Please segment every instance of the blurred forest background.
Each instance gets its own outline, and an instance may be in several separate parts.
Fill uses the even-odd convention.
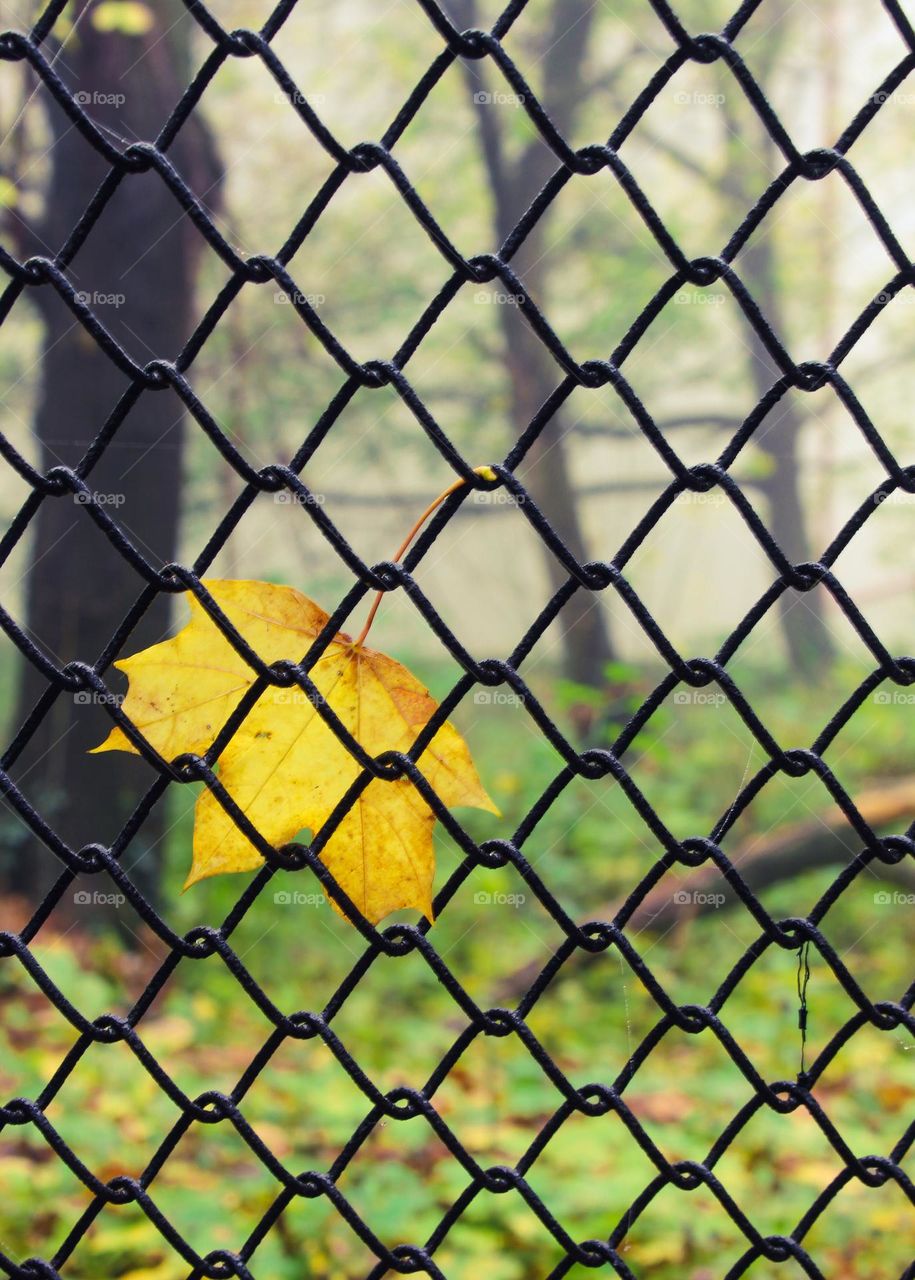
[[[229,244],[244,257],[277,252],[335,166],[257,56],[222,64],[169,155]],[[686,64],[653,101],[620,152],[686,256],[716,256],[785,162],[726,65]],[[452,65],[396,144],[395,158],[464,256],[494,252],[557,165],[511,86],[487,60]],[[356,360],[389,359],[451,272],[381,169],[345,180],[288,266],[305,299]],[[734,268],[795,360],[823,360],[897,270],[840,174],[791,186],[738,257]],[[513,265],[576,360],[608,359],[672,269],[615,178],[607,171],[569,181]],[[232,274],[183,217],[158,176],[125,180],[67,272],[135,361],[173,357]],[[254,468],[293,457],[340,389],[344,377],[274,282],[243,287],[188,369],[191,392]],[[625,360],[625,374],[672,447],[688,465],[716,458],[779,373],[725,285],[680,289]],[[407,365],[412,386],[471,465],[501,460],[562,375],[499,284],[462,287]],[[801,151],[832,145],[907,51],[882,5],[862,0],[763,0],[736,46]],[[344,147],[379,138],[443,45],[414,0],[300,0],[271,46],[321,120]],[[573,146],[605,140],[674,46],[646,0],[536,0],[507,35],[504,45]],[[47,48],[58,72],[117,147],[153,138],[212,46],[178,0],[91,0],[67,10]],[[887,472],[832,389],[782,397],[731,467],[745,494],[793,561],[815,560]],[[579,559],[610,559],[670,480],[670,471],[613,389],[577,389],[517,473]],[[172,391],[142,396],[91,480],[149,560],[193,562],[244,485]],[[36,468],[76,464],[129,384],[50,288],[26,290],[0,335],[3,435]],[[681,655],[712,655],[773,580],[773,566],[721,491],[681,496],[627,563],[627,577]],[[454,476],[393,390],[356,392],[302,472],[325,511],[368,563],[389,558],[414,518]],[[470,497],[416,572],[422,588],[473,655],[506,657],[566,575],[503,491]],[[48,501],[0,571],[0,600],[56,661],[95,660],[141,587],[77,502]],[[108,170],[22,62],[0,62],[2,244],[19,259],[60,250]],[[579,745],[607,745],[666,672],[651,642],[613,591],[575,599],[523,664],[526,679]],[[823,589],[769,611],[728,667],[780,744],[807,747],[875,661]],[[651,718],[626,759],[634,778],[677,836],[707,834],[767,757],[724,698],[674,696]],[[577,781],[548,812],[525,851],[575,919],[603,917],[653,865],[660,850],[615,785]],[[61,697],[12,775],[70,842],[112,841],[152,778],[142,761],[86,754],[107,732],[104,707]],[[816,779],[775,778],[728,837],[775,917],[805,915],[860,846]],[[217,959],[180,967],[141,1025],[143,1038],[187,1092],[233,1087],[270,1027]],[[530,1015],[530,1025],[575,1084],[614,1079],[661,1011],[616,954],[578,957]],[[511,871],[477,872],[434,928],[434,943],[483,1007],[517,999],[519,980],[545,963],[562,934]],[[98,1177],[140,1173],[178,1114],[122,1044],[91,1047],[47,1114]],[[165,951],[125,904],[79,900],[100,886],[89,880],[67,893],[31,945],[44,966],[86,1016],[127,1010]],[[420,1085],[464,1024],[416,956],[407,964],[380,962],[340,1013],[338,1034],[379,1086]],[[625,1096],[667,1157],[701,1159],[751,1089],[713,1036],[669,1032],[649,1056]],[[225,1125],[190,1129],[151,1188],[155,1200],[198,1250],[239,1247],[275,1195],[276,1183]],[[245,1115],[290,1169],[328,1167],[368,1106],[323,1045],[288,1042],[244,1103]],[[518,1042],[478,1038],[434,1100],[482,1164],[515,1162],[561,1099]],[[654,1171],[619,1122],[574,1116],[536,1161],[529,1179],[574,1238],[607,1237]],[[387,1244],[424,1238],[467,1180],[423,1121],[377,1130],[339,1184]],[[246,916],[232,944],[282,1010],[321,1008],[356,957],[356,936],[321,903],[266,897]],[[761,1110],[716,1170],[762,1231],[788,1231],[843,1165],[805,1111],[781,1118]],[[630,932],[674,999],[704,1004],[759,931],[742,906],[708,904],[682,869]],[[283,581],[334,609],[353,579],[301,506],[264,493],[253,502],[209,574]],[[815,1093],[857,1154],[891,1150],[915,1092],[903,1038],[864,1027],[842,1048]],[[480,692],[456,716],[504,818],[461,815],[478,838],[511,834],[561,764],[518,703]],[[915,811],[910,696],[892,691],[868,698],[827,756],[838,777],[880,828],[902,832]],[[666,1189],[633,1227],[622,1249],[636,1276],[704,1280],[724,1274],[746,1244],[709,1193]],[[910,496],[893,493],[840,555],[835,572],[891,653],[907,652],[914,619]],[[898,868],[892,881],[861,875],[827,914],[823,931],[873,999],[900,999],[913,884]],[[0,1211],[0,1251],[17,1260],[59,1247],[89,1195],[29,1128],[0,1136],[10,1190]],[[915,292],[895,295],[842,363],[843,374],[897,460],[911,461]],[[518,1196],[479,1197],[441,1249],[441,1267],[453,1280],[530,1280],[556,1265],[558,1248]],[[905,1266],[905,1198],[895,1185],[869,1192],[852,1179],[805,1241],[826,1275],[881,1280]],[[192,789],[172,788],[123,861],[175,929],[221,921],[243,882],[205,883],[179,898],[189,854]],[[768,949],[728,999],[724,1021],[767,1081],[794,1077],[798,1064],[796,955]],[[347,1280],[369,1271],[368,1251],[324,1200],[293,1204],[255,1255],[258,1276]],[[849,157],[908,254],[915,243],[910,159],[915,77],[890,92]],[[3,1095],[36,1097],[77,1034],[23,975],[3,975],[9,1043],[0,1065]],[[67,1264],[70,1276],[178,1280],[188,1269],[136,1207],[104,1212]],[[9,809],[0,816],[5,927],[20,927],[60,870]],[[460,672],[410,604],[397,592],[384,601],[372,637],[445,694]],[[46,687],[3,636],[0,663],[8,741]],[[855,1009],[813,954],[810,1061]],[[718,0],[683,0],[677,11],[689,31],[719,30],[731,14]],[[211,0],[224,28],[261,27],[270,7],[254,0]],[[12,525],[30,493],[26,480],[2,465],[0,513]],[[450,0],[457,25],[490,27],[500,9],[492,0]],[[175,622],[163,602],[132,637],[130,652],[165,634]],[[2,26],[27,28],[33,5],[3,0]],[[441,838],[439,885],[459,855]],[[754,1278],[789,1273],[757,1263]]]

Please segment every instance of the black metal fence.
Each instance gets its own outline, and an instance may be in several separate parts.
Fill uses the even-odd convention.
[[[80,466],[39,473],[3,438],[0,453],[32,490],[0,543],[4,561],[24,536],[40,506],[83,495],[83,511],[137,574],[137,601],[104,650],[62,667],[33,641],[9,612],[0,611],[3,631],[47,680],[47,690],[3,756],[0,784],[5,801],[62,865],[57,885],[21,932],[0,937],[3,959],[23,966],[39,991],[78,1032],[77,1044],[37,1098],[13,1098],[0,1109],[2,1127],[31,1126],[93,1196],[55,1256],[18,1261],[0,1252],[0,1269],[10,1277],[66,1277],[68,1258],[98,1217],[137,1204],[194,1277],[258,1276],[258,1248],[294,1199],[325,1197],[378,1259],[369,1275],[422,1273],[439,1277],[438,1248],[475,1198],[517,1192],[558,1244],[564,1258],[550,1274],[559,1278],[578,1266],[634,1277],[621,1249],[627,1233],[662,1190],[707,1188],[746,1239],[746,1250],[727,1275],[744,1275],[761,1259],[823,1275],[804,1243],[812,1227],[851,1179],[875,1188],[893,1181],[913,1201],[915,1187],[902,1166],[914,1136],[911,1125],[888,1152],[853,1152],[811,1091],[841,1047],[867,1025],[887,1034],[914,1030],[911,987],[897,1002],[873,1002],[821,931],[821,921],[841,893],[877,861],[892,865],[913,855],[913,831],[878,837],[823,759],[828,744],[884,680],[904,687],[915,681],[915,659],[890,654],[830,570],[837,556],[892,491],[915,492],[915,467],[900,464],[842,378],[840,365],[885,306],[915,281],[915,269],[846,154],[915,65],[915,32],[897,0],[882,0],[900,38],[900,59],[829,149],[800,153],[738,52],[738,36],[762,0],[746,0],[719,34],[693,35],[664,0],[650,0],[673,50],[605,141],[574,150],[554,125],[502,43],[527,6],[512,0],[490,30],[457,30],[437,0],[416,0],[441,40],[441,51],[379,139],[347,149],[333,136],[270,47],[296,3],[282,0],[261,30],[226,31],[200,0],[183,2],[213,48],[155,140],[122,147],[96,126],[45,50],[66,3],[53,0],[30,31],[0,36],[0,59],[27,62],[80,134],[112,168],[60,254],[20,261],[0,247],[0,263],[9,280],[0,304],[3,322],[33,289],[55,290],[86,334],[131,380]],[[265,862],[221,927],[175,934],[123,867],[122,857],[165,788],[203,780],[233,819],[251,832],[213,768],[256,695],[272,683],[309,687],[308,672],[334,634],[369,591],[402,591],[465,673],[411,751],[370,762],[314,843],[274,851],[254,833]],[[107,696],[106,672],[157,595],[191,590],[255,673],[255,687],[205,756],[168,761],[143,748],[158,777],[113,845],[70,848],[12,779],[17,759],[57,698],[83,690]],[[564,936],[514,1008],[481,1009],[437,950],[428,923],[375,929],[341,893],[321,862],[321,849],[368,780],[409,778],[466,856],[435,899],[438,915],[470,888],[476,868],[512,864]],[[628,134],[677,70],[689,61],[724,63],[776,143],[785,165],[718,256],[688,261],[623,160]],[[242,259],[226,240],[169,159],[169,151],[218,68],[231,58],[259,58],[297,115],[335,164],[280,251]],[[464,258],[395,159],[398,139],[456,59],[488,60],[519,100],[555,159],[555,172],[497,252]],[[609,358],[578,363],[512,270],[512,261],[528,233],[566,183],[607,169],[613,174],[671,267],[668,279]],[[791,185],[840,173],[897,270],[823,361],[796,364],[730,263]],[[453,273],[395,352],[363,364],[354,359],[307,301],[307,281],[292,278],[286,267],[341,185],[381,169]],[[137,364],[73,285],[67,272],[117,186],[152,170],[231,274],[182,352]],[[407,366],[438,316],[465,287],[498,280],[519,299],[524,318],[555,361],[555,389],[486,481],[474,472],[410,384]],[[340,369],[342,386],[291,459],[254,469],[191,393],[185,374],[238,292],[276,283]],[[686,466],[625,379],[625,360],[679,289],[715,283],[732,294],[782,374],[715,460]],[[298,476],[360,388],[393,388],[464,486],[443,505],[402,563],[364,564]],[[729,465],[775,404],[793,391],[810,392],[832,385],[885,469],[885,478],[814,563],[793,564],[729,473]],[[669,470],[671,481],[611,559],[579,564],[514,474],[556,412],[576,388],[611,387]],[[245,486],[193,565],[153,564],[92,489],[92,469],[139,398],[175,392]],[[256,496],[285,490],[301,499],[298,518],[315,523],[355,581],[323,633],[298,665],[266,666],[233,630],[200,581]],[[568,576],[505,663],[471,655],[426,598],[411,574],[473,489],[500,487],[521,499],[517,506]],[[686,658],[676,650],[625,577],[628,560],[679,495],[718,486],[773,566],[773,583],[714,656]],[[614,592],[670,668],[611,746],[579,751],[524,683],[523,665],[552,621],[578,592]],[[815,741],[801,746],[778,743],[728,674],[730,658],[785,594],[818,588],[828,591],[874,659],[873,673],[841,705]],[[512,836],[477,846],[424,780],[422,751],[437,726],[478,686],[508,686],[565,763]],[[678,687],[718,686],[768,758],[710,834],[678,841],[627,772],[627,757],[656,708]],[[727,833],[756,795],[777,775],[816,775],[855,831],[861,847],[807,917],[774,920],[728,858]],[[614,918],[577,923],[525,857],[525,844],[562,790],[575,778],[614,778],[657,842],[659,857]],[[31,945],[76,875],[90,875],[124,895],[169,951],[128,1017],[85,1018],[36,961]],[[281,1010],[232,948],[234,930],[280,868],[319,884],[342,905],[366,944],[348,976],[319,1011]],[[380,1091],[335,1035],[334,1019],[377,956],[401,957],[418,952],[467,1021],[424,1088]],[[676,1004],[625,931],[640,902],[671,868],[715,864],[759,927],[758,938],[726,975],[706,1006]],[[143,1017],[178,968],[218,954],[238,982],[238,1000],[253,1001],[275,1028],[233,1090],[188,1097],[143,1043]],[[577,1089],[527,1026],[526,1016],[574,954],[614,951],[654,996],[660,1019],[619,1076]],[[139,1175],[100,1178],[62,1137],[45,1113],[89,1045],[125,1044],[181,1114],[151,1161]],[[368,1113],[329,1168],[288,1169],[245,1119],[244,1096],[285,1039],[322,1039],[366,1099]],[[798,953],[802,1033],[806,963],[814,950],[846,991],[856,1012],[794,1079],[765,1080],[720,1018],[740,980],[770,947]],[[436,1092],[469,1043],[479,1036],[516,1037],[555,1088],[556,1107],[515,1167],[481,1167],[436,1109]],[[701,1161],[669,1161],[627,1104],[626,1089],[655,1043],[669,1030],[715,1036],[747,1083],[748,1099]],[[201,1258],[156,1206],[156,1178],[191,1125],[230,1125],[276,1182],[275,1198],[247,1239]],[[387,1247],[336,1184],[377,1125],[420,1118],[428,1124],[466,1174],[466,1187],[428,1239]],[[593,1118],[615,1113],[656,1171],[621,1221],[603,1239],[575,1240],[527,1181],[528,1173],[561,1126],[575,1113]],[[763,1107],[784,1115],[805,1108],[843,1166],[787,1235],[764,1236],[716,1177],[716,1164]],[[110,718],[125,723],[116,698],[109,698]]]

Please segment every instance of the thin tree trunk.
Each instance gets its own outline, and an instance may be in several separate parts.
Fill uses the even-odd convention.
[[[798,449],[803,421],[789,392],[770,411],[753,436],[755,444],[768,456],[770,469],[758,482],[766,501],[769,529],[787,556],[795,563],[809,561],[811,553],[802,493]],[[788,590],[780,601],[783,634],[791,663],[798,672],[811,677],[821,673],[833,655],[833,644],[822,615],[822,591],[816,590],[803,596]],[[763,233],[744,251],[739,264],[742,279],[778,336],[784,335],[772,241]],[[780,375],[754,328],[746,321],[744,328],[750,352],[750,369],[756,398],[761,400]]]
[[[527,456],[524,474],[526,487],[561,539],[581,564],[589,559],[570,473],[563,418],[557,413],[547,422]],[[564,606],[559,618],[563,637],[565,676],[578,684],[596,688],[607,684],[606,668],[614,657],[601,601],[590,592],[581,588]],[[522,428],[533,418],[557,383],[556,369],[533,332],[514,317],[507,317],[503,329],[512,394],[513,418]],[[565,584],[569,573],[551,550],[545,548],[545,569],[552,593]]]
[[[705,186],[711,208],[718,208],[725,241],[759,197],[763,175],[774,176],[781,163],[772,139],[753,114],[732,111],[733,80],[727,69],[720,67],[721,113],[725,133],[724,162],[720,168],[706,167],[651,130],[650,123],[638,126],[643,140]],[[810,539],[801,491],[798,446],[803,421],[790,397],[785,397],[770,413],[754,435],[754,442],[770,461],[770,473],[758,483],[765,499],[767,523],[787,554],[796,561],[811,560]],[[785,593],[781,607],[782,634],[793,666],[811,678],[823,674],[834,648],[822,615],[822,592],[815,591],[801,598],[794,592]],[[778,262],[768,223],[757,231],[736,262],[738,272],[779,336],[785,336],[778,280]],[[754,52],[754,73],[765,90],[787,30],[785,5],[774,0],[765,39],[758,40]],[[743,317],[740,326],[749,357],[748,370],[757,399],[761,399],[780,374],[751,324]],[[617,108],[624,110],[628,103],[620,101]]]
[[[767,457],[770,469],[758,484],[766,500],[768,527],[787,556],[795,563],[811,560],[811,546],[801,486],[799,443],[804,421],[790,392],[771,409],[754,434],[754,443]],[[727,169],[720,188],[729,198],[726,204],[727,235],[759,196],[760,173],[775,174],[782,163],[772,136],[753,117],[754,131],[732,112],[727,94],[723,93],[722,114],[730,141],[726,147]],[[823,616],[823,592],[816,589],[804,595],[789,589],[779,601],[782,631],[792,668],[811,679],[823,675],[835,650]],[[769,223],[756,230],[735,264],[742,280],[780,340],[786,340],[777,250]],[[749,373],[757,401],[762,399],[781,374],[756,331],[741,311],[741,324],[749,356]],[[760,47],[757,74],[765,89],[787,32],[785,5],[775,5],[767,38]]]
[[[492,102],[478,104],[478,134],[491,188],[495,237],[501,243],[556,167],[555,157],[538,138],[511,164],[504,153],[500,112],[509,109]],[[541,97],[558,129],[566,136],[571,132],[581,99],[581,72],[593,26],[594,8],[585,0],[555,0],[545,26]],[[563,414],[554,415],[528,453],[524,465],[524,481],[539,508],[579,562],[590,559],[571,480]],[[556,362],[513,306],[499,306],[509,383],[511,416],[517,435],[523,432],[561,378]],[[606,668],[614,656],[604,609],[599,598],[582,588],[567,602],[560,615],[565,676],[579,685],[598,687],[606,683]],[[545,236],[551,216],[547,209],[513,260],[513,268],[533,298],[548,310],[549,276],[545,254]],[[568,573],[549,548],[544,547],[544,565],[551,592],[566,583]],[[454,1],[451,7],[462,26],[475,24],[473,0]],[[468,83],[476,93],[480,89],[481,64],[467,64]]]

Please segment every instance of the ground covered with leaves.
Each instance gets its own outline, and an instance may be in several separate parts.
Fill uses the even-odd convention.
[[[670,703],[652,722],[631,759],[632,774],[678,836],[706,832],[763,757],[728,705]],[[180,965],[140,1025],[144,1042],[186,1094],[232,1089],[272,1029],[217,956]],[[337,1036],[379,1088],[421,1087],[467,1022],[418,955],[377,961],[333,1021]],[[527,848],[538,872],[576,919],[596,918],[646,872],[658,852],[617,786],[581,781],[553,807]],[[613,948],[597,958],[575,957],[529,1015],[530,1028],[574,1085],[614,1081],[661,1011]],[[140,1173],[176,1120],[178,1111],[123,1044],[89,1048],[46,1114],[98,1178]],[[232,938],[245,964],[284,1012],[322,1007],[361,952],[358,935],[321,900],[315,880],[274,880]],[[286,1041],[245,1097],[242,1110],[253,1128],[289,1170],[328,1169],[370,1106],[322,1042]],[[655,1047],[624,1091],[629,1106],[668,1159],[703,1159],[728,1121],[752,1097],[749,1085],[713,1035],[672,1032]],[[559,1105],[560,1094],[516,1037],[477,1038],[434,1095],[438,1111],[481,1165],[514,1164]],[[163,1213],[197,1250],[237,1249],[273,1201],[278,1186],[229,1125],[191,1126],[150,1188]],[[556,949],[562,934],[513,870],[478,870],[436,923],[430,937],[473,998],[485,1008],[505,1002],[505,976]],[[422,1118],[378,1126],[339,1180],[340,1188],[385,1242],[423,1241],[467,1184],[467,1176]],[[547,1145],[530,1169],[529,1182],[574,1239],[608,1236],[655,1171],[617,1118],[574,1115]],[[724,1187],[762,1232],[788,1232],[843,1165],[806,1111],[782,1117],[761,1108],[716,1167]],[[904,1132],[915,1095],[911,1047],[902,1034],[863,1028],[840,1050],[816,1086],[814,1095],[856,1155],[886,1154]],[[635,1275],[653,1280],[717,1280],[742,1254],[746,1242],[709,1192],[665,1189],[634,1225],[620,1250]],[[0,1145],[4,1179],[0,1248],[16,1259],[52,1255],[89,1201],[89,1194],[29,1125],[4,1131]],[[33,952],[85,1016],[126,1012],[165,952],[131,915],[123,937],[42,929]],[[911,1208],[895,1184],[870,1191],[853,1179],[805,1239],[824,1275],[866,1280],[897,1276],[906,1265]],[[562,1253],[518,1194],[478,1197],[436,1255],[448,1280],[530,1280],[548,1274]],[[908,986],[910,907],[897,887],[866,874],[841,896],[823,923],[826,936],[871,999],[898,999]],[[792,1079],[800,1063],[796,954],[770,948],[726,1001],[722,1021],[765,1080]],[[741,907],[683,920],[664,935],[643,930],[631,940],[675,1001],[705,1004],[759,931]],[[255,1254],[255,1274],[277,1280],[353,1280],[371,1270],[370,1254],[326,1199],[293,1202]],[[3,1097],[38,1096],[77,1036],[17,964],[0,966],[5,1024],[0,1080]],[[475,705],[459,723],[473,745],[482,777],[509,823],[517,821],[556,770],[556,758],[517,705],[486,706],[487,732],[478,732]],[[188,1271],[152,1224],[134,1206],[103,1211],[66,1266],[73,1280],[180,1280]],[[838,776],[851,791],[900,776],[908,757],[904,707],[871,699],[830,753]],[[186,798],[176,816],[164,890],[164,914],[177,929],[222,919],[243,881],[227,876],[180,895],[193,819]],[[822,811],[828,801],[815,778],[772,783],[735,830],[737,840]],[[760,670],[743,673],[751,696],[766,699],[767,721],[780,742],[810,741],[819,695],[780,690],[777,677]],[[854,1005],[817,954],[810,951],[808,1064],[854,1010]],[[836,874],[827,867],[763,890],[764,905],[777,918],[806,914]],[[492,833],[496,818],[466,810],[461,816],[480,839]],[[458,860],[446,837],[439,840],[439,885]],[[760,1262],[749,1273],[757,1280],[801,1274]],[[862,673],[850,665],[833,678],[852,687]],[[443,674],[430,671],[430,685],[441,694]],[[630,686],[650,676],[628,672]]]

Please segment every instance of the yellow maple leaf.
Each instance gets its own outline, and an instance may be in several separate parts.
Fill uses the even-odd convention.
[[[220,756],[217,773],[226,789],[264,839],[277,848],[305,829],[318,831],[362,769],[300,687],[266,689]],[[175,637],[115,663],[130,681],[122,710],[164,758],[206,751],[256,677],[190,592],[191,621]],[[355,904],[374,923],[400,907],[415,907],[431,920],[435,816],[409,780],[371,780],[322,850],[322,860]],[[409,749],[438,706],[427,690],[403,665],[338,633],[312,668],[309,677],[336,715],[369,755]],[[293,588],[261,582],[208,580],[203,584],[246,642],[269,664],[284,659],[299,662],[329,619],[320,607]],[[185,887],[215,874],[255,869],[263,858],[207,789],[200,794],[195,812],[192,866]],[[417,765],[445,806],[470,806],[498,813],[480,781],[465,742],[450,723],[445,721],[421,755]],[[95,751],[135,749],[119,727]]]

